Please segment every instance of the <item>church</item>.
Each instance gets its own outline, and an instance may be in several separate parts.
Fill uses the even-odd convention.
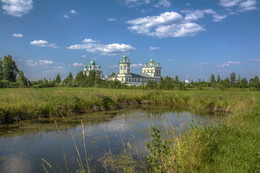
[[[152,58],[149,62],[149,64],[148,64],[145,62],[143,67],[141,73],[135,74],[137,73],[131,73],[130,70],[130,59],[125,55],[124,55],[119,64],[119,74],[116,75],[111,77],[110,80],[118,80],[123,83],[125,83],[128,85],[146,85],[148,81],[159,82],[161,81],[161,66],[160,68],[159,63],[158,61],[156,65],[155,62]]]
[[[92,59],[89,64],[89,66],[85,65],[84,66],[83,75],[85,76],[89,76],[90,71],[94,71],[99,72],[100,77],[102,80],[103,76],[103,72],[100,70],[101,66],[99,65],[98,64],[96,68],[96,64],[94,60],[95,59]]]

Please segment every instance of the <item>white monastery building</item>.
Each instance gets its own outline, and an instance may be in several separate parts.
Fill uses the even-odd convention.
[[[130,71],[130,59],[125,55],[124,55],[119,64],[119,74],[116,75],[111,77],[110,80],[116,80],[116,79],[122,82],[122,83],[126,83],[128,85],[143,85],[147,84],[148,81],[160,82],[161,80],[161,68],[159,65],[159,61],[156,65],[153,59],[150,60],[148,66],[146,62],[145,62],[141,72],[140,74],[132,73]]]

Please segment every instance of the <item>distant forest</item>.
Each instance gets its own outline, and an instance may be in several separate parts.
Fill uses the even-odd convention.
[[[260,90],[260,83],[258,75],[248,80],[247,78],[243,78],[239,75],[233,72],[229,76],[224,79],[220,79],[220,75],[215,76],[212,73],[208,81],[201,80],[195,81],[191,81],[188,84],[178,79],[178,76],[172,77],[167,76],[163,78],[160,83],[149,81],[146,85],[136,86],[128,86],[116,80],[114,81],[104,80],[100,80],[98,72],[91,71],[88,77],[84,76],[82,71],[77,74],[75,78],[73,77],[71,72],[64,80],[61,80],[59,73],[55,79],[49,79],[44,78],[37,81],[31,81],[27,79],[24,75],[23,71],[19,70],[16,64],[11,55],[9,55],[2,58],[0,56],[0,88],[24,88],[28,87],[35,88],[60,87],[87,87],[108,88],[141,89],[166,89],[185,90],[189,88],[193,88],[201,90],[206,87],[220,90],[224,90],[226,88],[248,88],[254,91]]]

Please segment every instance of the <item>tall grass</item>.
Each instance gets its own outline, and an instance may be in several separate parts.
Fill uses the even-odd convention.
[[[227,115],[221,125],[201,126],[191,126],[190,130],[189,130],[179,137],[174,135],[170,138],[172,142],[171,151],[170,165],[170,169],[164,171],[167,172],[222,172],[260,172],[260,159],[259,155],[260,149],[260,105],[255,98],[250,97],[244,98],[239,96],[231,102],[231,100],[226,100],[226,108],[232,109],[232,113]]]
[[[199,110],[211,112],[232,112],[237,107],[236,104],[242,100],[246,100],[248,99],[246,95],[235,95],[232,93],[221,95],[213,94],[214,92],[202,93],[190,92],[147,90],[132,90],[100,89],[92,88],[88,89],[82,88],[50,88],[48,89],[5,89],[0,91],[0,124],[9,123],[22,120],[45,118],[64,115],[65,116],[89,112],[107,110],[118,109],[127,105],[138,105],[142,104],[167,106],[184,107],[193,111],[199,111]]]

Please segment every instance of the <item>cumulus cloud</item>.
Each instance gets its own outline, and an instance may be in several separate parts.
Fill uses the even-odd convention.
[[[68,19],[70,17],[68,15],[64,14],[63,17]]]
[[[243,63],[240,62],[228,61],[225,63],[217,66],[220,68],[229,67],[232,65],[238,65]]]
[[[256,58],[258,59],[251,59],[251,61],[260,62],[260,58]]]
[[[32,66],[43,65],[48,65],[53,64],[53,61],[49,60],[43,60],[35,61],[31,59],[30,59],[26,61],[28,66]]]
[[[224,7],[233,7],[237,5],[242,1],[240,0],[220,0],[219,4],[223,6]]]
[[[120,54],[128,52],[135,50],[137,49],[132,46],[127,44],[120,44],[116,43],[108,44],[105,45],[105,44],[98,43],[97,41],[90,39],[84,39],[82,42],[82,44],[78,44],[72,45],[66,48],[70,49],[74,49],[77,50],[84,49],[88,52],[95,53],[102,55],[104,55],[111,56]]]
[[[195,21],[201,18],[204,18],[205,14],[207,14],[212,15],[214,23],[215,22],[219,22],[226,18],[227,16],[223,14],[224,15],[219,14],[215,11],[211,9],[206,9],[204,10],[181,10],[183,11],[181,12],[186,14],[185,19],[187,21]]]
[[[47,60],[39,60],[40,65],[44,65],[53,64],[53,61]]]
[[[85,54],[83,55],[82,55],[79,57],[85,58],[88,56]]]
[[[39,64],[33,60],[30,59],[26,61],[28,66],[35,66]]]
[[[110,65],[109,68],[118,68],[118,65]]]
[[[152,2],[149,0],[125,0],[125,5],[128,7],[134,7],[145,4],[149,4]]]
[[[56,48],[58,47],[54,44],[56,43],[48,43],[48,41],[44,40],[33,40],[35,41],[31,41],[30,44],[35,46],[42,47],[47,47]]]
[[[74,64],[73,62],[73,67],[82,67],[83,65],[84,64],[75,62]]]
[[[71,11],[70,9],[70,13],[73,14],[77,14],[77,12],[76,11],[72,9]]]
[[[129,28],[132,31],[149,36],[160,37],[158,38],[171,37],[177,37],[192,36],[198,33],[199,32],[206,30],[201,26],[199,24],[190,22],[184,19],[182,15],[176,12],[164,12],[166,13],[162,13],[158,16],[149,16],[141,18],[139,18],[127,21],[127,23],[131,25]]]
[[[255,10],[258,8],[256,7],[257,1],[255,0],[249,0],[241,2],[239,7],[239,11],[242,11],[240,12],[245,11]]]
[[[25,14],[29,12],[31,9],[32,11],[33,5],[33,1],[31,0],[1,0],[2,4],[3,2],[2,9],[3,9],[5,14],[11,15],[15,17],[21,17]]]
[[[12,34],[13,38],[14,37],[20,38],[23,37],[23,34],[17,33]]]
[[[110,22],[116,22],[118,20],[115,18],[108,18],[107,21]]]
[[[197,66],[208,65],[210,63],[208,62],[203,62],[201,63],[195,64],[195,66]]]
[[[53,68],[60,70],[62,70],[66,68],[62,66],[58,66]]]
[[[158,4],[157,4],[154,6],[158,8],[161,7],[168,8],[172,5],[171,4],[168,0],[159,0]]]
[[[159,50],[161,48],[157,46],[158,47],[154,47],[152,46],[148,49],[153,50]]]
[[[255,0],[220,0],[219,4],[224,7],[229,8],[234,8],[234,7],[238,8],[239,13],[240,12],[253,10],[257,9],[256,4],[257,6],[257,1]]]
[[[144,65],[140,63],[138,64],[131,64],[130,66],[133,68],[142,68],[143,66]]]

